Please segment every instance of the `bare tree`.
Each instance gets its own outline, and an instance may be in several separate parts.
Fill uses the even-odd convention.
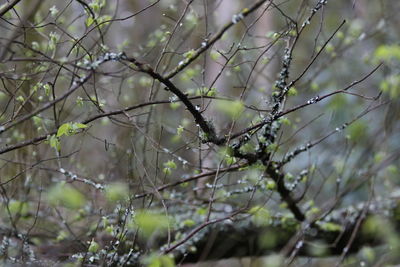
[[[46,1],[9,0],[0,5],[0,108],[0,188],[1,200],[0,255],[4,264],[31,264],[43,266],[65,263],[112,266],[171,266],[215,260],[249,257],[257,258],[259,266],[318,265],[322,257],[329,257],[329,266],[358,263],[370,266],[398,263],[399,240],[398,236],[399,114],[400,77],[398,72],[400,60],[399,34],[397,30],[399,5],[396,1],[339,1],[334,4],[326,0],[310,1],[200,1],[188,0],[116,1],[96,0]]]

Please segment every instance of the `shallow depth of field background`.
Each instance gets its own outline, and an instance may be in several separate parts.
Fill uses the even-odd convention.
[[[230,155],[228,147],[203,144],[199,139],[201,133],[192,116],[170,91],[147,75],[136,71],[131,63],[111,61],[100,65],[83,86],[55,105],[0,134],[0,192],[1,198],[0,221],[0,257],[6,262],[25,262],[43,260],[76,263],[83,259],[108,262],[112,254],[133,248],[132,254],[143,262],[161,262],[159,266],[169,266],[170,261],[158,259],[159,245],[156,236],[172,232],[171,240],[180,240],[187,232],[203,222],[208,211],[214,176],[177,185],[155,193],[154,189],[201,173],[230,167],[241,162]],[[306,103],[311,98],[342,89],[371,72],[378,64],[384,63],[364,81],[351,88],[348,94],[337,94],[291,113],[281,119],[282,126],[275,144],[270,148],[276,161],[297,148],[330,135],[319,144],[290,161],[284,168],[286,183],[296,186],[293,193],[301,198],[300,205],[309,217],[336,201],[335,210],[398,198],[399,189],[399,105],[400,89],[399,2],[394,0],[380,1],[355,0],[351,1],[328,1],[302,33],[295,48],[289,75],[290,80],[303,76],[290,91],[284,110]],[[90,73],[85,68],[107,52],[124,53],[150,65],[160,73],[167,73],[183,61],[242,10],[256,2],[227,0],[217,1],[144,0],[128,1],[22,1],[0,19],[0,125],[6,126],[65,93],[77,78]],[[170,79],[183,91],[214,126],[219,136],[230,135],[261,121],[271,108],[270,102],[281,67],[285,44],[296,32],[288,28],[292,19],[301,25],[317,1],[274,1],[266,11],[264,5],[228,30],[218,41],[195,61]],[[220,174],[215,186],[212,218],[219,218],[247,204],[251,197],[251,207],[263,207],[268,217],[292,217],[270,180],[257,165]],[[380,250],[367,245],[361,251],[346,258],[349,264],[363,262],[368,265],[380,261]],[[97,115],[148,102],[156,102],[112,116],[105,116],[84,125],[80,123]],[[395,226],[383,220],[380,227],[388,229],[386,245],[398,242]],[[253,138],[242,150],[256,150],[257,139]],[[26,141],[30,144],[10,151],[6,148]],[[303,75],[304,70],[322,47],[322,52]],[[89,11],[80,2],[86,2],[96,17],[94,22]],[[345,19],[344,24],[327,44],[326,42]],[[146,192],[154,192],[150,197],[135,198]],[[125,244],[124,250],[115,244],[116,239]],[[53,133],[42,141],[29,141]],[[327,260],[325,267],[339,258],[334,257]],[[135,253],[139,245],[148,250]],[[307,262],[306,258],[299,257],[298,264]],[[353,123],[342,130],[343,123]],[[57,131],[63,124],[66,132]],[[279,265],[281,259],[271,257]],[[305,169],[308,174],[298,178]],[[267,254],[279,254],[279,250]]]

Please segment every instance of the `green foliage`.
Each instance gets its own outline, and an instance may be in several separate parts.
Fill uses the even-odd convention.
[[[144,263],[146,267],[172,267],[176,266],[174,261],[173,257],[172,257],[168,255],[159,255],[155,253],[147,256],[142,259],[142,263]]]
[[[55,5],[53,5],[49,10],[52,17],[55,17],[59,12],[59,11]]]
[[[332,232],[338,232],[342,231],[343,227],[342,226],[335,223],[330,222],[318,221],[317,223],[320,228],[325,231]]]
[[[363,6],[363,16],[345,16],[348,22],[338,28],[340,10],[351,10],[353,4],[345,1],[324,7],[326,1],[302,1],[268,6],[256,1],[235,1],[231,11],[212,1],[187,1],[167,0],[121,1],[123,7],[106,0],[85,0],[68,3],[53,1],[39,5],[23,0],[2,16],[4,27],[0,103],[2,107],[0,122],[1,176],[3,203],[0,221],[6,230],[15,229],[35,245],[30,254],[29,247],[16,237],[6,235],[0,248],[0,262],[4,257],[16,264],[37,264],[32,258],[47,260],[41,252],[43,244],[72,257],[56,264],[78,265],[175,266],[174,260],[163,254],[166,248],[184,242],[170,253],[185,254],[192,252],[205,259],[210,255],[218,257],[225,251],[236,251],[235,241],[221,246],[221,250],[199,251],[207,238],[219,245],[220,229],[247,233],[258,229],[254,251],[276,253],[300,232],[299,240],[308,242],[292,244],[300,258],[309,246],[313,255],[322,256],[333,247],[330,238],[340,233],[348,220],[357,215],[353,207],[368,199],[368,192],[374,192],[374,205],[370,206],[355,239],[366,233],[395,252],[399,245],[397,229],[385,217],[400,218],[400,208],[385,210],[397,203],[399,170],[396,154],[400,89],[398,32],[390,12],[393,5],[375,1]],[[283,254],[270,256],[260,266],[277,266],[299,263]],[[258,32],[265,21],[256,19],[264,12],[273,14],[268,34]],[[192,116],[188,104],[170,83],[177,86],[204,119]],[[367,264],[378,261],[371,248],[366,247],[361,253]],[[294,204],[306,218],[305,224],[295,218]],[[336,195],[338,205],[329,210],[324,209]],[[69,251],[70,240],[86,245]],[[310,231],[301,231],[308,221],[317,223]],[[347,94],[330,94],[350,84]],[[379,182],[357,185],[370,176]],[[279,189],[273,172],[283,177]],[[273,98],[284,90],[288,99]],[[385,62],[380,68],[370,71],[377,62]],[[368,116],[355,120],[355,116],[369,112]],[[67,166],[75,173],[63,171],[60,166]],[[72,147],[65,151],[61,150],[61,143]],[[375,101],[378,87],[383,96]],[[371,220],[370,212],[380,214]],[[215,132],[206,130],[203,121]],[[297,27],[288,18],[296,19]],[[318,105],[308,106],[318,99]],[[15,1],[8,0],[4,7]],[[89,121],[91,125],[79,123]]]
[[[179,102],[172,102],[170,103],[170,107],[173,111],[174,110],[178,109],[181,105],[181,103]]]
[[[390,75],[380,82],[380,90],[385,93],[388,94],[391,99],[398,99],[400,95],[400,75]]]
[[[294,96],[298,95],[298,92],[296,88],[295,87],[291,87],[288,91],[288,96]]]
[[[207,96],[214,97],[212,96],[216,96],[217,92],[217,88],[213,87],[211,88],[209,88],[207,92]]]
[[[358,120],[353,123],[347,128],[347,132],[350,140],[357,142],[361,141],[366,137],[367,133],[368,126],[365,122],[361,120]]]
[[[386,157],[386,153],[381,151],[380,151],[376,153],[375,153],[374,157],[374,161],[375,163],[379,163],[383,161],[382,160]]]
[[[232,101],[218,100],[217,103],[217,109],[234,120],[238,119],[242,114],[245,108],[243,102],[239,101]]]
[[[177,129],[177,135],[180,136],[181,136],[184,130],[184,127],[181,125],[179,125]]]
[[[152,84],[152,79],[146,76],[141,76],[139,79],[139,84],[143,87],[150,87]]]
[[[276,254],[274,255],[270,255],[264,259],[263,260],[263,265],[260,266],[277,267],[282,267],[280,266],[284,265],[284,257],[280,254]]]
[[[232,68],[234,69],[231,69],[235,72],[240,72],[241,71],[241,67],[238,65]]]
[[[396,251],[400,248],[400,237],[398,233],[395,229],[393,224],[385,218],[376,215],[367,218],[364,222],[361,229],[362,233],[367,236],[371,238],[379,239],[385,242],[390,246]]]
[[[183,55],[186,59],[190,59],[191,58],[195,55],[196,51],[193,49],[192,49],[188,51],[183,54]]]
[[[189,28],[191,28],[197,25],[198,23],[198,16],[193,10],[187,14],[185,18],[186,23]]]
[[[231,165],[235,163],[236,161],[235,157],[230,156],[226,156],[225,159],[226,163],[229,165]]]
[[[361,249],[360,254],[363,260],[364,260],[369,263],[371,263],[375,261],[376,257],[374,249],[368,246],[366,246]]]
[[[88,27],[92,25],[94,21],[94,18],[92,16],[88,16],[85,22],[85,25]]]
[[[51,88],[49,84],[48,83],[44,84],[40,82],[38,83],[32,87],[32,92],[38,92],[39,90],[43,90],[46,96],[49,96],[51,91]]]
[[[164,166],[167,168],[174,169],[178,168],[177,167],[176,163],[172,160],[170,160],[166,162],[165,161]]]
[[[53,186],[48,190],[47,195],[47,200],[49,204],[56,207],[59,206],[63,206],[75,210],[81,208],[86,202],[84,195],[74,188],[64,182],[62,182]]]
[[[92,0],[89,4],[89,6],[92,10],[95,13],[99,13],[101,8],[104,6],[105,2],[105,0],[99,1],[101,0]]]
[[[347,99],[345,95],[343,94],[337,94],[331,98],[328,107],[331,109],[335,111],[340,111],[345,107],[347,103]]]
[[[161,25],[159,29],[157,29],[150,34],[149,37],[147,44],[148,47],[154,47],[159,44],[167,41],[172,32],[169,31],[165,29],[168,28],[164,25]]]
[[[201,207],[202,208],[198,208],[196,211],[197,214],[200,215],[206,215],[207,213],[207,208]]]
[[[58,40],[59,42],[60,36],[59,34],[55,32],[52,32],[49,34],[48,49],[51,51],[55,50]]]
[[[23,103],[25,100],[25,98],[21,95],[19,96],[15,99],[19,102]]]
[[[308,249],[307,249],[309,254],[315,257],[322,257],[328,254],[328,245],[326,244],[322,241],[317,241],[309,244]]]
[[[279,145],[275,143],[271,143],[273,144],[268,145],[266,149],[267,152],[272,153],[273,153],[279,150]]]
[[[106,186],[105,189],[105,195],[107,200],[111,202],[118,202],[127,200],[129,197],[129,188],[127,184],[116,182],[117,183],[112,183]]]
[[[101,17],[100,15],[98,19],[97,19],[99,26],[99,28],[103,28],[104,27],[111,22],[112,18],[110,15],[102,15]]]
[[[46,142],[50,145],[50,147],[54,148],[56,151],[60,151],[61,150],[61,146],[60,142],[59,137],[58,137],[55,135],[49,135],[47,138]]]
[[[42,122],[43,122],[42,118],[38,117],[39,116],[34,116],[32,119],[36,127],[37,125],[38,127],[41,126]]]
[[[164,163],[164,167],[163,172],[168,175],[170,175],[172,171],[172,169],[176,169],[177,167],[176,163],[172,160],[170,160]]]
[[[310,86],[311,90],[315,92],[319,91],[320,89],[319,84],[315,82],[312,82]]]
[[[377,60],[381,60],[388,61],[395,59],[399,61],[400,61],[400,45],[380,45],[375,51],[374,55]]]
[[[83,107],[84,103],[83,102],[83,98],[79,96],[78,96],[76,100],[76,102],[77,106],[82,107]]]
[[[135,222],[139,228],[145,239],[146,238],[150,238],[153,234],[158,233],[162,233],[166,231],[168,229],[169,225],[169,221],[168,217],[162,214],[145,211],[138,211],[134,218]]]
[[[96,242],[93,240],[92,240],[89,246],[88,251],[92,253],[96,253],[100,248],[100,245]]]
[[[266,185],[266,189],[271,190],[275,190],[277,186],[275,182],[271,180],[267,180]]]
[[[210,52],[210,56],[212,60],[217,61],[220,57],[221,56],[220,53],[216,52],[218,51],[213,50]]]
[[[287,125],[288,126],[292,124],[290,120],[288,118],[284,117],[283,117],[279,119],[279,122],[283,125]]]
[[[252,219],[253,223],[259,226],[268,225],[271,223],[271,216],[269,211],[265,208],[261,206],[254,206],[247,212],[252,215]]]
[[[270,231],[266,231],[259,236],[258,241],[260,246],[264,249],[271,249],[275,247],[279,241],[279,236],[276,232]]]
[[[22,216],[26,216],[30,211],[30,207],[29,203],[16,200],[11,200],[9,203],[9,207],[10,213],[14,216],[18,214]]]
[[[241,153],[249,153],[254,151],[255,150],[254,145],[250,143],[247,143],[241,147],[240,150]]]
[[[199,66],[197,64],[195,68],[187,68],[181,73],[180,77],[181,81],[186,82],[190,81],[196,76],[199,74],[201,70]]]
[[[191,227],[195,225],[195,221],[190,219],[187,219],[182,222],[183,226],[187,227]]]
[[[56,239],[57,241],[61,241],[66,239],[66,237],[67,239],[69,235],[68,234],[66,231],[60,231],[57,236]]]
[[[64,135],[69,136],[73,135],[77,133],[79,129],[84,129],[88,127],[87,125],[80,123],[65,123],[60,126],[57,132],[57,137],[60,137]]]

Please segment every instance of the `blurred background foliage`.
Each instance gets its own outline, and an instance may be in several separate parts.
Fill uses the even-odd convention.
[[[0,218],[1,256],[4,261],[29,262],[51,260],[74,264],[81,263],[135,264],[139,261],[148,266],[175,266],[171,256],[159,256],[160,245],[167,247],[182,239],[209,216],[214,219],[229,215],[233,211],[250,206],[248,212],[238,216],[245,221],[249,215],[256,226],[293,221],[293,216],[276,191],[276,183],[264,174],[265,166],[256,164],[226,172],[219,171],[244,162],[232,154],[228,146],[215,146],[201,143],[202,133],[185,106],[163,85],[146,74],[135,70],[134,64],[113,61],[98,65],[98,60],[107,53],[124,53],[150,65],[161,74],[168,73],[194,56],[197,48],[205,46],[212,36],[256,1],[205,0],[199,1],[164,0],[108,1],[104,0],[60,1],[22,0],[3,15],[0,24],[0,80],[0,185],[1,201]],[[286,184],[300,200],[300,206],[308,217],[319,215],[334,202],[333,210],[354,207],[366,202],[391,200],[399,198],[399,137],[400,85],[399,2],[394,0],[368,1],[328,1],[299,35],[293,27],[295,21],[300,28],[318,2],[306,0],[267,2],[244,19],[239,21],[197,59],[171,79],[212,123],[220,136],[228,136],[263,120],[270,108],[286,44],[298,36],[288,79],[302,78],[289,91],[285,110],[344,88],[368,74],[379,64],[384,64],[364,81],[344,93],[337,94],[280,118],[282,126],[275,143],[267,147],[278,162],[298,147],[323,139],[318,145],[293,159],[284,166]],[[380,232],[386,246],[398,248],[398,235],[393,224],[379,216],[366,223],[361,231]],[[345,262],[367,266],[380,262],[385,246],[376,248],[366,244],[359,252],[346,258]],[[79,79],[90,74],[87,82],[49,107],[8,129],[9,125],[66,94]],[[277,250],[270,253],[274,255],[252,261],[246,266],[280,266],[285,259]],[[312,258],[298,257],[298,265],[311,262],[317,266],[331,266],[338,258],[328,258],[324,264]],[[180,183],[184,179],[211,171],[218,172],[209,178]],[[240,149],[244,152],[256,151],[258,139],[254,137]],[[280,236],[269,235],[262,243],[268,249],[273,248]],[[327,231],[340,231],[344,225],[323,223]],[[314,255],[323,255],[324,244],[315,243]],[[196,245],[186,245],[181,251],[196,252]],[[115,115],[105,113],[132,107]],[[178,184],[161,190],[154,190],[170,183]],[[345,24],[328,40],[345,19]],[[13,1],[1,1],[3,8]],[[309,69],[309,63],[323,49]],[[234,264],[221,262],[222,266]]]

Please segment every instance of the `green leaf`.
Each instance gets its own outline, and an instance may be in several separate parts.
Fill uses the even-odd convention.
[[[125,201],[126,200],[129,198],[129,189],[127,184],[121,183],[114,183],[105,187],[105,194],[108,201],[113,202]]]
[[[275,190],[276,188],[277,187],[275,182],[271,180],[268,180],[266,183],[266,189],[271,190]]]
[[[200,215],[204,215],[207,214],[207,208],[205,208],[201,207],[203,208],[198,208],[196,211],[196,213]]]
[[[56,239],[57,241],[61,241],[64,240],[69,236],[67,232],[65,231],[60,231],[57,236]]]
[[[85,23],[87,27],[88,27],[93,24],[94,20],[92,16],[90,16],[86,19]]]
[[[187,26],[191,28],[192,27],[196,26],[198,23],[198,19],[197,14],[193,11],[189,12],[185,17],[186,23],[187,21]]]
[[[193,49],[190,50],[183,54],[184,57],[188,59],[192,58],[195,54],[196,51]]]
[[[148,77],[144,76],[143,76],[139,78],[139,84],[144,87],[150,87],[152,84],[152,79]]]
[[[177,135],[180,136],[181,136],[184,130],[184,127],[180,125],[179,125],[177,129]]]
[[[71,124],[69,123],[64,123],[66,124],[62,124],[59,128],[57,132],[57,137],[59,137],[63,135],[67,135],[68,137],[69,133],[69,132],[71,128]]]
[[[16,200],[11,200],[9,204],[9,209],[11,214],[15,216],[17,214],[24,216],[28,214],[30,209],[29,203]]]
[[[291,121],[287,118],[285,117],[283,117],[279,119],[280,120],[278,121],[284,125],[291,125]]]
[[[159,255],[155,253],[154,253],[147,256],[145,256],[142,260],[142,264],[143,262],[144,266],[151,267],[174,267],[176,266],[174,261],[173,257],[172,257],[168,255]]]
[[[190,219],[188,219],[184,221],[183,222],[182,224],[187,227],[191,227],[195,225],[195,221]]]
[[[87,125],[80,123],[73,123],[73,128],[76,129],[83,129],[89,127]]]
[[[213,87],[209,89],[207,93],[207,96],[214,97],[212,96],[216,96],[217,90],[215,87]]]
[[[176,169],[177,167],[176,163],[172,160],[170,160],[165,163],[164,164],[165,167],[168,168],[172,169]]]
[[[310,86],[311,90],[315,92],[319,91],[320,89],[319,85],[317,84],[319,83],[313,82],[312,82]]]
[[[396,99],[400,97],[400,75],[390,75],[380,83],[380,90],[385,93],[388,94],[391,99]]]
[[[239,65],[234,67],[233,66],[233,71],[236,72],[240,72],[241,71],[241,67]]]
[[[58,151],[62,150],[61,149],[61,146],[59,138],[55,135],[50,135],[52,136],[48,136],[48,142],[50,146]]]
[[[330,222],[318,222],[319,227],[323,230],[325,231],[332,232],[337,232],[342,231],[342,227],[341,225]]]
[[[179,102],[174,102],[170,103],[170,108],[174,110],[178,109],[181,105],[181,103]]]
[[[17,97],[16,100],[22,103],[23,102],[25,101],[24,97],[21,95]]]
[[[392,59],[395,59],[400,60],[400,46],[398,45],[380,45],[375,51],[374,55],[377,60],[381,60],[388,61]]]
[[[377,152],[374,156],[374,162],[378,164],[378,163],[383,162],[381,161],[385,158],[386,154],[385,152],[381,151]]]
[[[41,87],[44,89],[46,97],[47,96],[51,95],[50,94],[51,88],[49,84],[46,84]]]
[[[100,247],[98,243],[93,240],[92,240],[88,249],[89,252],[96,253],[99,249]]]
[[[288,91],[288,96],[296,96],[298,93],[297,89],[295,87],[291,87]]]
[[[102,15],[104,16],[100,16],[97,20],[99,24],[99,27],[102,28],[109,24],[111,22],[112,18],[110,15]]]
[[[236,159],[234,157],[230,156],[226,156],[225,160],[228,165],[233,165],[236,161]]]
[[[148,238],[156,232],[164,232],[167,230],[169,223],[168,217],[162,214],[155,213],[151,213],[146,211],[140,211],[136,214],[135,219],[135,221],[144,237]]]
[[[220,57],[220,55],[217,51],[213,50],[212,50],[210,54],[210,56],[213,61],[217,61]]]
[[[38,117],[39,116],[36,116],[32,117],[32,119],[33,121],[36,126],[40,126],[42,123],[42,118]]]
[[[51,51],[55,49],[58,41],[60,37],[60,35],[59,35],[55,32],[51,32],[49,35],[50,39],[48,43],[48,47]]]
[[[55,5],[53,5],[49,10],[52,17],[55,17],[59,12],[59,11]]]
[[[330,102],[328,105],[329,108],[336,111],[342,110],[347,103],[347,99],[345,95],[343,94],[336,94],[336,95],[332,97]]]
[[[49,203],[53,206],[61,206],[59,205],[72,209],[78,209],[82,207],[86,202],[86,200],[83,194],[82,194],[77,190],[71,186],[67,184],[63,183],[60,183],[50,188],[47,194],[47,199]]]
[[[230,117],[234,120],[238,119],[242,114],[244,110],[244,104],[240,101],[232,101],[218,100],[217,103],[217,109]]]
[[[80,123],[65,123],[60,126],[57,132],[57,137],[61,137],[63,135],[69,136],[73,135],[77,133],[77,130],[87,128],[88,126],[84,124]]]
[[[253,223],[260,226],[264,225],[268,225],[270,222],[271,217],[269,211],[263,207],[259,206],[253,206],[248,212],[249,214],[253,215],[252,218]]]
[[[163,172],[167,175],[170,175],[172,172],[170,168],[163,168]]]
[[[375,261],[376,257],[375,253],[375,249],[368,246],[366,246],[361,249],[360,254],[362,258],[373,265],[372,263]]]
[[[364,121],[359,120],[351,124],[347,129],[347,130],[350,140],[355,141],[360,141],[364,139],[366,137],[367,133],[368,126],[367,125]]]

